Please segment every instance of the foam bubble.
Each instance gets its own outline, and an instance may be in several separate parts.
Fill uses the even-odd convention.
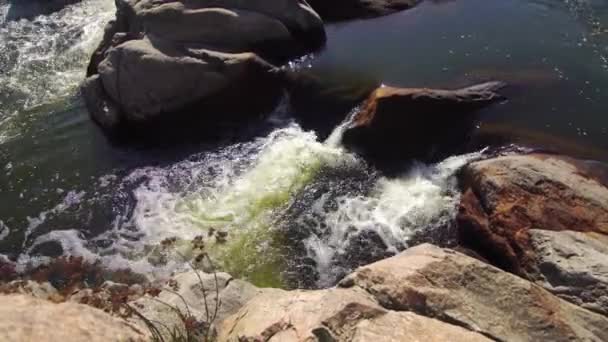
[[[0,70],[0,101],[3,105],[0,114],[0,144],[18,135],[24,122],[29,120],[28,115],[40,115],[40,113],[29,114],[25,112],[41,105],[59,101],[76,93],[78,86],[83,79],[85,70],[91,54],[101,39],[105,24],[112,18],[115,8],[112,0],[85,0],[80,3],[69,6],[58,12],[48,15],[41,15],[29,20],[4,21],[9,4],[0,5],[1,14],[0,31]]]
[[[459,193],[454,175],[457,170],[469,162],[482,157],[482,152],[448,158],[439,164],[427,165],[420,163],[413,166],[410,171],[397,178],[380,178],[369,195],[347,196],[337,199],[338,205],[337,209],[327,212],[324,205],[313,205],[312,210],[317,212],[312,216],[320,218],[315,233],[305,240],[308,254],[316,263],[319,274],[318,286],[331,286],[344,271],[337,257],[348,252],[354,237],[367,232],[371,232],[378,237],[389,252],[395,253],[407,247],[408,240],[415,234],[423,230],[442,229],[454,219],[459,198]]]

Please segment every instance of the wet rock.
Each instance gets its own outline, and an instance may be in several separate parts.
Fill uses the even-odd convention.
[[[139,127],[151,123],[187,120],[194,118],[202,120],[201,125],[222,119],[238,121],[244,117],[253,118],[272,109],[282,94],[282,81],[275,64],[320,48],[326,39],[321,19],[306,3],[296,0],[248,1],[232,0],[228,1],[210,0],[203,1],[185,0],[164,1],[142,0],[117,0],[117,18],[107,26],[104,39],[93,55],[87,72],[90,78],[98,74],[103,87],[95,80],[86,81],[83,93],[92,116],[103,127],[112,132],[116,125]],[[101,89],[108,95],[103,96]]]
[[[366,292],[360,289],[338,289],[314,291],[287,291],[275,289],[268,289],[252,299],[237,313],[227,319],[222,323],[218,340],[225,341],[387,341],[406,341],[417,340],[440,341],[488,341],[483,336],[455,326],[409,312],[396,312],[387,310],[378,305]]]
[[[122,123],[123,119],[119,109],[116,104],[106,93],[99,75],[95,75],[88,78],[83,82],[82,87],[81,87],[86,106],[90,114],[91,118],[101,126],[110,130],[115,130],[119,128]]]
[[[378,233],[372,230],[365,230],[349,237],[349,241],[344,252],[338,256],[338,260],[334,263],[340,265],[344,265],[347,269],[351,270],[363,265],[365,265],[394,255],[394,252],[389,251],[388,246]]]
[[[504,98],[496,92],[505,85],[499,82],[489,82],[457,90],[444,90],[382,87],[378,89],[368,98],[360,111],[354,118],[352,125],[344,133],[343,141],[345,145],[358,151],[373,160],[396,160],[408,158],[427,158],[431,151],[453,146],[464,140],[474,121],[474,112]]]
[[[39,15],[45,15],[62,10],[66,6],[80,2],[82,0],[9,0],[10,7],[9,8],[6,19],[6,21],[24,19],[31,19]]]
[[[578,340],[601,341],[608,339],[608,318],[577,306],[558,298],[538,285],[455,251],[426,244],[411,248],[396,256],[361,268],[343,280],[339,286],[350,289],[362,288],[374,298],[383,308],[399,311],[409,311],[456,325],[484,335],[494,340],[507,341],[567,341]]]
[[[150,339],[147,332],[127,323],[100,310],[83,305],[71,303],[55,304],[44,300],[22,295],[9,295],[0,297],[0,341],[38,341],[42,342],[71,341],[88,341],[92,342],[99,341],[146,341]]]
[[[420,0],[335,0],[331,1],[323,0],[307,0],[310,5],[318,12],[325,21],[339,21],[358,18],[369,18],[385,15],[412,8],[422,1]]]

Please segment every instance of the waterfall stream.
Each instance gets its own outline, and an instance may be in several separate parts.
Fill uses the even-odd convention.
[[[324,287],[333,285],[340,277],[359,265],[394,254],[417,242],[449,239],[460,194],[454,176],[458,169],[472,160],[485,157],[483,151],[451,157],[434,165],[412,161],[400,174],[387,176],[339,144],[358,109],[354,109],[324,142],[296,123],[287,99],[250,135],[220,142],[161,147],[121,146],[105,138],[90,120],[77,91],[90,57],[115,11],[113,0],[84,0],[58,12],[7,22],[8,4],[0,1],[0,203],[0,254],[22,266],[47,262],[60,255],[77,255],[114,269],[128,268],[156,279],[187,266],[182,257],[195,257],[190,241],[204,235],[209,252],[225,270],[261,285],[296,287]],[[500,77],[527,91],[514,95],[506,104],[487,110],[479,129],[508,122],[515,136],[521,127],[540,139],[552,133],[552,141],[574,139],[589,146],[606,147],[606,72],[606,6],[595,2],[569,1],[425,1],[416,9],[381,18],[327,25],[328,44],[324,50],[289,64],[295,73],[300,67],[324,77],[373,79],[390,85],[442,87]],[[169,237],[177,240],[178,255],[164,256],[159,246]]]

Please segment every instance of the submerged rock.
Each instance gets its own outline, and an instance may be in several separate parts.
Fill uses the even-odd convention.
[[[101,341],[149,341],[150,337],[147,331],[97,309],[84,305],[72,303],[64,303],[58,304],[24,295],[0,296],[0,341],[47,341],[51,342],[62,341],[68,342],[73,341],[88,341],[92,342]]]
[[[446,90],[382,87],[374,91],[354,118],[350,127],[345,131],[343,139],[344,144],[373,159],[385,159],[398,160],[404,158],[425,158],[431,150],[455,144],[462,141],[469,131],[474,118],[472,113],[504,98],[496,92],[505,85],[500,82],[490,82],[456,90]]]
[[[306,0],[321,16],[325,21],[339,21],[358,18],[368,18],[386,15],[411,8],[415,6],[423,0],[334,0],[330,1],[326,0]]]
[[[202,1],[185,0],[165,1],[139,0],[117,0],[117,18],[109,24],[102,42],[92,57],[87,73],[91,78],[98,74],[101,84],[93,79],[85,82],[83,92],[90,112],[97,123],[109,130],[125,125],[136,126],[166,120],[180,120],[187,116],[214,122],[227,115],[231,118],[253,117],[272,108],[281,95],[282,84],[274,64],[319,48],[326,40],[321,18],[307,5],[299,0],[229,1],[210,0]]]
[[[607,269],[602,265],[608,265],[608,189],[604,182],[604,174],[595,163],[591,164],[569,158],[550,155],[535,154],[506,156],[473,163],[465,167],[461,175],[464,191],[458,215],[459,240],[462,246],[472,249],[496,266],[540,283],[551,291],[573,302],[603,313],[608,312],[608,288]]]

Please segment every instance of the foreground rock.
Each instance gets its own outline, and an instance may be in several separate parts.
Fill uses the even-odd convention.
[[[359,269],[341,282],[341,286],[352,288],[358,287],[373,295],[380,305],[388,309],[410,311],[454,324],[482,334],[496,340],[511,341],[536,341],[540,340],[555,341],[586,340],[601,341],[608,338],[608,319],[604,317],[561,300],[542,288],[514,275],[505,272],[463,254],[429,245],[420,245],[393,257]]]
[[[532,248],[536,256],[539,274],[539,282],[549,290],[558,296],[585,308],[608,316],[608,236],[600,234],[565,231],[558,232],[533,229],[530,233]]]
[[[475,259],[454,251],[425,244],[410,249],[396,256],[361,268],[343,280],[337,288],[313,291],[287,291],[276,289],[263,289],[234,314],[218,323],[219,341],[403,341],[418,340],[441,341],[483,341],[488,340],[533,341],[541,340],[562,341],[582,340],[599,341],[608,339],[608,318],[561,300],[541,287]]]
[[[351,126],[343,135],[344,144],[374,159],[426,158],[430,151],[442,147],[451,146],[463,141],[475,119],[472,113],[504,98],[496,92],[505,85],[499,82],[490,82],[456,90],[444,90],[383,87],[376,90],[366,101],[361,111],[355,116]]]
[[[6,19],[6,21],[24,19],[31,19],[39,15],[45,15],[62,10],[65,7],[72,4],[80,2],[82,0],[9,0],[10,7],[9,8]]]
[[[243,309],[223,323],[219,340],[224,341],[385,341],[409,341],[416,340],[439,341],[490,341],[481,335],[467,331],[462,328],[410,312],[389,311],[380,306],[371,296],[361,289],[342,289],[338,288],[319,291],[296,291],[290,292],[276,289],[267,291],[251,300]]]
[[[325,21],[338,21],[359,18],[370,18],[389,14],[414,7],[422,0],[335,0],[331,1],[323,0],[306,0],[321,16]]]
[[[149,341],[149,336],[146,331],[117,318],[110,316],[102,311],[85,305],[70,303],[55,304],[51,302],[22,295],[0,296],[0,341],[29,341],[52,342],[63,341],[67,342],[74,341],[106,342],[111,341]]]
[[[201,322],[217,323],[236,312],[255,295],[260,294],[263,290],[258,288],[247,282],[233,278],[225,273],[219,273],[215,275],[191,271],[176,275],[173,279],[173,289],[165,289],[156,296],[145,296],[131,303],[143,316],[152,321],[161,322],[168,327],[174,327],[183,331],[185,327],[178,313],[190,313],[192,317]],[[135,322],[141,324],[141,321],[135,320]]]
[[[178,119],[189,114],[213,122],[226,113],[246,112],[249,117],[272,108],[281,93],[281,87],[274,64],[319,48],[325,42],[325,34],[321,20],[315,12],[303,2],[296,0],[259,0],[255,1],[219,0],[194,1],[190,0],[163,1],[143,0],[117,0],[117,18],[108,25],[104,39],[92,57],[83,91],[88,108],[93,118],[103,127],[111,130],[124,124],[137,125],[167,119]]]
[[[458,216],[459,238],[462,245],[475,251],[496,266],[540,283],[551,291],[568,300],[598,312],[608,314],[608,238],[608,188],[602,183],[606,173],[595,164],[558,156],[537,154],[508,156],[472,163],[463,170],[461,178],[465,192],[462,199]]]

